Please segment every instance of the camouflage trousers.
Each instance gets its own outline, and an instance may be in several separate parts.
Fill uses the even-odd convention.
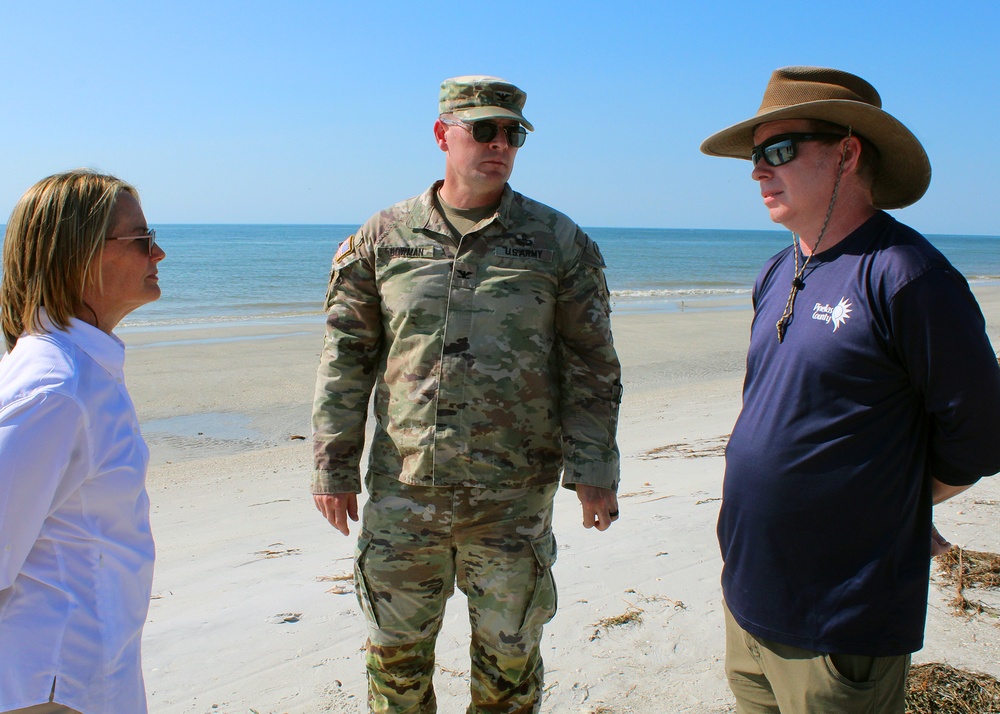
[[[367,480],[369,499],[364,509],[363,524],[356,551],[355,572],[356,591],[370,630],[366,656],[370,712],[398,714],[433,714],[437,709],[433,686],[434,650],[446,606],[456,584],[467,597],[471,627],[471,701],[467,713],[529,714],[539,711],[542,691],[543,668],[539,647],[543,625],[555,615],[557,600],[551,569],[557,554],[551,523],[556,484],[519,489],[493,490],[475,487],[423,487],[406,485],[390,478],[375,476]]]

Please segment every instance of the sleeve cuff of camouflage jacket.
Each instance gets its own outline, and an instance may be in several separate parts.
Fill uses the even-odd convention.
[[[586,464],[565,464],[562,482],[563,487],[572,490],[579,484],[593,486],[617,491],[620,471],[618,464],[594,463]]]
[[[342,493],[362,493],[360,475],[356,472],[349,474],[337,471],[313,470],[311,489],[312,495],[330,495]]]

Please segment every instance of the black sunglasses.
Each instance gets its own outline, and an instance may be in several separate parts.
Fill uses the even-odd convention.
[[[752,148],[750,158],[754,167],[762,158],[769,166],[780,166],[793,160],[796,155],[796,144],[801,142],[843,138],[848,135],[828,133],[787,133],[774,136]]]
[[[442,119],[443,123],[450,125],[463,127],[471,133],[474,140],[479,143],[488,143],[496,137],[500,129],[504,131],[508,144],[514,148],[519,148],[524,145],[527,134],[526,129],[519,124],[507,125],[502,126],[493,121],[483,120],[472,122],[465,122],[456,120]]]

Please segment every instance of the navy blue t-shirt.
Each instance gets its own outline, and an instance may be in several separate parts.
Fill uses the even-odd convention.
[[[727,604],[740,626],[759,637],[816,651],[884,657],[912,652],[922,647],[930,562],[931,476],[951,485],[964,485],[1000,470],[1000,371],[979,308],[965,280],[926,239],[881,211],[837,245],[812,257],[783,342],[779,344],[775,325],[784,310],[794,270],[792,247],[772,258],[760,273],[754,291],[754,316],[741,411],[726,451],[726,472],[718,532],[724,562],[723,589]]]

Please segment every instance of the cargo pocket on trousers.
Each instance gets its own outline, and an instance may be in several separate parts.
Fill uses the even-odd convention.
[[[526,609],[520,632],[534,628],[540,628],[551,620],[557,611],[557,592],[552,572],[552,567],[556,559],[557,548],[554,533],[550,530],[544,535],[530,542],[537,566],[534,591]]]
[[[357,542],[354,563],[354,569],[355,591],[359,604],[370,627],[379,630],[379,625],[374,600],[366,578],[364,565],[366,553],[371,543],[373,533],[362,530]]]

